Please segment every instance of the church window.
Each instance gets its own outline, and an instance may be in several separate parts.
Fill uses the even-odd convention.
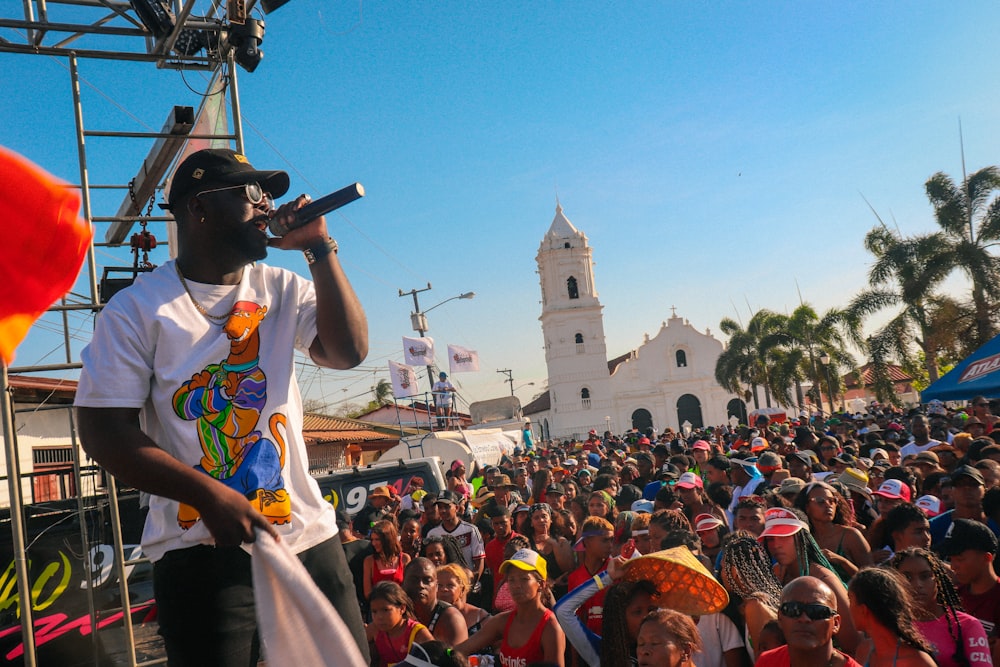
[[[576,350],[577,354],[584,354],[585,350],[584,339],[582,333],[576,333],[575,336]]]
[[[564,248],[567,249],[571,248],[571,244],[569,242],[565,242],[564,244]]]
[[[579,299],[579,294],[577,281],[575,277],[572,276],[567,279],[567,285],[568,295],[570,299]]]
[[[678,368],[684,368],[688,366],[687,361],[686,354],[684,350],[677,350],[675,356],[676,360],[676,364]]]
[[[591,401],[590,392],[588,388],[582,388],[580,393],[582,406],[585,409],[590,409],[591,405]]]

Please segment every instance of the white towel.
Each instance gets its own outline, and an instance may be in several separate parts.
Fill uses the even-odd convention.
[[[297,667],[327,666],[348,667],[367,667],[352,635],[330,602],[315,584],[302,563],[283,542],[278,542],[265,532],[258,529],[252,557],[252,566],[256,611],[263,656],[269,665],[293,665]]]

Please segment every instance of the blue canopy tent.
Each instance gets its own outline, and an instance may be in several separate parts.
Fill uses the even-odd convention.
[[[943,401],[968,400],[979,395],[989,398],[1000,398],[1000,336],[997,336],[981,347],[946,374],[921,392],[921,402],[926,403],[935,399]]]

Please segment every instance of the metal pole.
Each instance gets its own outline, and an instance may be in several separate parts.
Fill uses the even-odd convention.
[[[235,58],[235,51],[231,48],[227,55],[227,69],[229,77],[231,107],[232,105],[233,133],[236,138],[236,153],[245,154],[243,131],[241,117],[241,110],[238,87]]]
[[[7,469],[7,479],[10,504],[11,532],[18,593],[25,667],[33,667],[37,664],[33,622],[31,585],[28,576],[28,562],[24,537],[25,531],[23,520],[23,500],[21,490],[21,478],[8,377],[6,363],[0,361],[0,404]]]

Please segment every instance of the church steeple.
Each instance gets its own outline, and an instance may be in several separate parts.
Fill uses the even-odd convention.
[[[603,324],[603,307],[599,300],[594,280],[592,250],[585,234],[571,224],[558,200],[554,218],[540,245],[536,258],[542,293],[542,312],[540,318],[544,338],[552,416],[551,432],[556,435],[585,435],[590,428],[603,429],[605,415],[612,406],[612,399]]]

